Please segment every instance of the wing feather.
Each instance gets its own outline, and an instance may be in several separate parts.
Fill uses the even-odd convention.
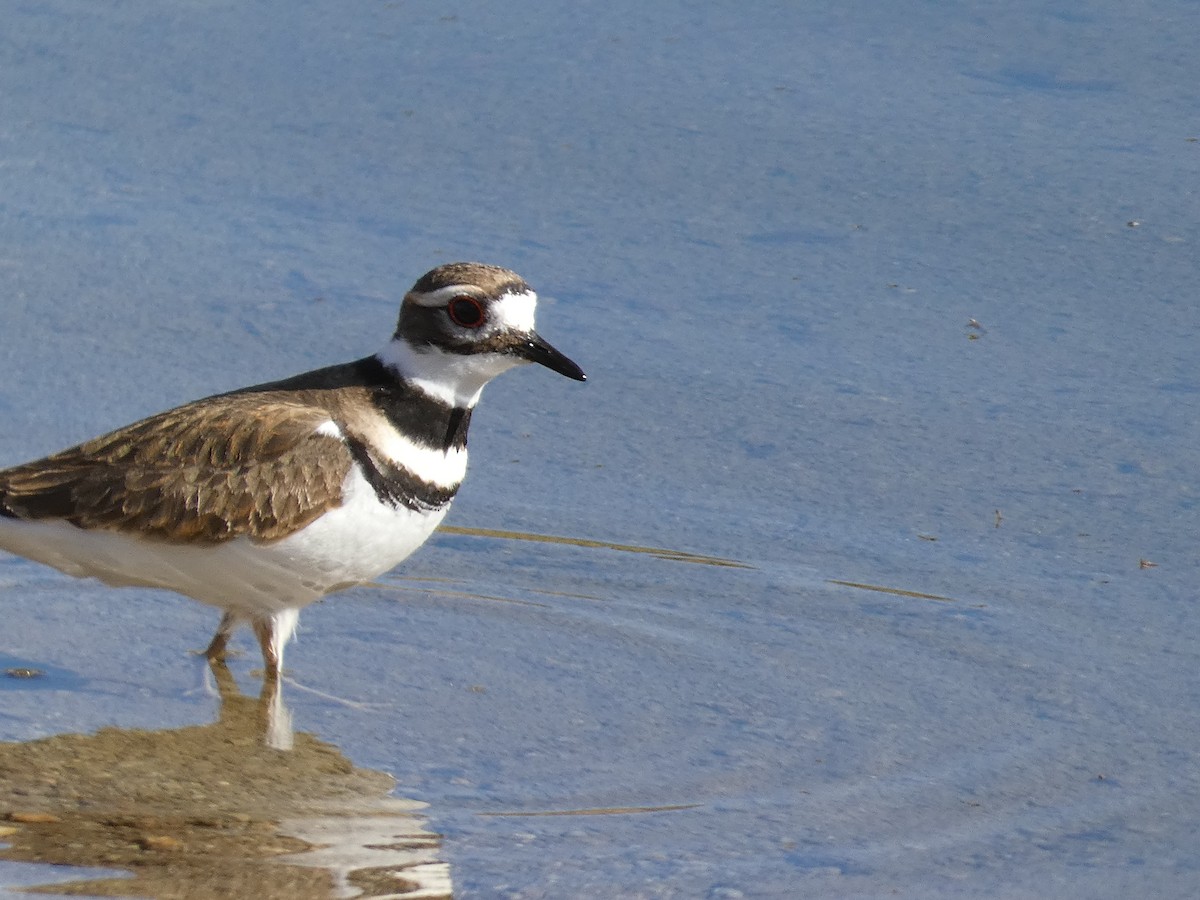
[[[0,471],[0,513],[20,519],[63,519],[82,528],[96,528],[135,533],[171,542],[218,543],[243,535],[267,542],[295,532],[342,502],[342,486],[353,460],[341,439],[316,430],[331,419],[328,411],[308,404],[233,394],[199,401],[138,422],[40,460]]]

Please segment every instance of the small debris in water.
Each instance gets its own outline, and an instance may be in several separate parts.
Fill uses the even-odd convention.
[[[181,850],[184,846],[183,841],[178,838],[168,835],[148,835],[140,838],[137,842],[139,847],[144,850],[151,851],[176,851]]]
[[[53,824],[61,822],[60,817],[51,813],[41,812],[9,812],[6,820],[21,824]]]

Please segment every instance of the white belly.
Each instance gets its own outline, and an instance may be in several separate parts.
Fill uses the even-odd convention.
[[[133,585],[169,589],[218,607],[251,616],[269,615],[282,609],[304,607],[327,593],[373,579],[397,565],[423,544],[444,517],[449,505],[431,514],[382,504],[356,469],[352,469],[345,486],[345,502],[297,533],[270,543],[258,543],[242,537],[216,545],[190,546],[156,541],[118,532],[80,529],[60,520],[27,521],[0,517],[0,548],[49,565],[75,577],[94,577],[114,586]]]

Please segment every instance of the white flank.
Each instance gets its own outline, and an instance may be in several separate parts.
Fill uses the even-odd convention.
[[[270,616],[285,610],[302,608],[330,592],[371,580],[394,567],[422,545],[444,517],[447,507],[430,514],[382,503],[357,469],[352,467],[344,486],[345,502],[299,532],[276,542],[262,543],[241,538],[215,545],[185,546],[112,531],[80,529],[61,520],[29,521],[0,517],[0,547],[78,577],[94,577],[116,587],[132,585],[172,590],[246,618]]]
[[[324,593],[373,579],[397,565],[423,544],[445,516],[448,506],[433,512],[416,511],[382,502],[357,468],[352,468],[343,486],[344,502],[295,534],[271,544],[248,544],[247,550],[271,558],[284,566],[295,567],[304,584]]]

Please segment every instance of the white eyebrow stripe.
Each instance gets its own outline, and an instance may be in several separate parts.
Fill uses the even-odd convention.
[[[428,293],[411,293],[407,296],[414,304],[424,307],[434,307],[443,306],[456,296],[465,295],[482,299],[478,288],[470,285],[462,284],[443,287]]]

